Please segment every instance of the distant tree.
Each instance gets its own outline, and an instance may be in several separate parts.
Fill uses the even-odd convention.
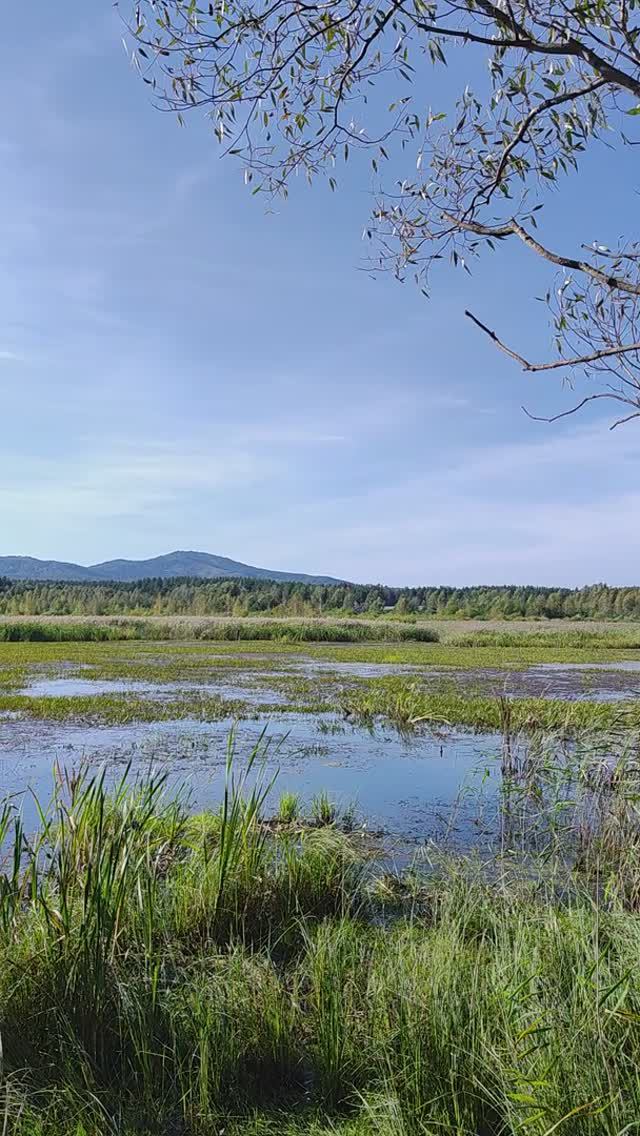
[[[384,610],[384,598],[379,588],[372,588],[368,590],[364,604],[364,611],[368,614],[376,615],[381,614]]]
[[[551,246],[538,232],[543,189],[576,167],[591,141],[603,134],[609,147],[640,144],[634,116],[640,115],[640,30],[638,0],[349,0],[227,0],[208,4],[191,0],[142,0],[127,11],[141,73],[163,105],[183,115],[186,109],[202,107],[209,112],[221,145],[244,162],[246,181],[256,189],[285,194],[292,177],[324,174],[335,189],[336,167],[355,148],[368,150],[376,180],[395,140],[400,143],[406,162],[401,179],[387,191],[380,185],[367,233],[378,244],[371,266],[413,276],[425,291],[431,267],[445,257],[464,269],[481,251],[514,242],[561,271],[547,293],[555,339],[555,357],[535,363],[508,345],[475,314],[465,314],[527,372],[558,370],[568,378],[584,373],[597,384],[564,415],[595,399],[612,400],[620,410],[613,425],[640,415],[640,246],[634,234],[616,243],[589,240],[578,249]],[[453,110],[424,109],[439,88],[425,81],[425,66],[442,64],[455,47],[464,76],[484,57],[485,72],[475,92],[467,85]],[[613,183],[611,199],[602,200],[602,227],[617,235]]]
[[[404,593],[402,593],[395,604],[394,611],[395,614],[401,616],[408,614],[410,611],[410,604],[408,596]]]

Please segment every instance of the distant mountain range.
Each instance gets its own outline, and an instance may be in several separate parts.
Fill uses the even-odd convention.
[[[89,566],[17,556],[0,557],[0,577],[16,580],[55,581],[77,581],[91,583],[103,581],[117,581],[130,582],[150,578],[174,578],[178,577],[201,578],[241,577],[258,579],[330,584],[342,582],[330,577],[269,570],[255,567],[223,557],[201,552],[187,551],[178,551],[146,560],[131,560],[119,559]]]

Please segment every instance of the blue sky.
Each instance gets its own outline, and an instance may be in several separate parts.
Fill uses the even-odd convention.
[[[191,117],[185,129],[153,108],[123,49],[119,22],[108,1],[55,6],[36,0],[6,14],[2,47],[0,350],[3,443],[0,449],[0,552],[90,562],[117,556],[144,557],[177,548],[198,548],[269,567],[396,583],[639,583],[640,426],[609,432],[601,412],[549,426],[533,423],[520,410],[523,401],[543,414],[569,405],[556,377],[525,378],[462,318],[468,306],[533,356],[543,358],[550,343],[542,309],[532,296],[549,278],[519,252],[481,263],[472,278],[443,270],[427,303],[413,287],[362,273],[362,231],[370,206],[367,178],[346,170],[338,193],[301,187],[271,211],[247,192],[233,159],[223,161],[204,121]],[[572,250],[584,239],[612,240],[634,216],[633,182],[600,147],[589,158],[587,178],[573,181],[570,213],[564,196],[549,203],[545,234]],[[597,198],[605,194],[617,231],[603,234]],[[431,102],[438,98],[437,75],[431,75]]]

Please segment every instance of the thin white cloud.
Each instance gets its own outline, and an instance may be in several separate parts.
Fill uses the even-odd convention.
[[[10,462],[0,463],[0,526],[6,535],[15,516],[31,515],[36,528],[52,512],[62,520],[74,519],[90,525],[104,517],[132,516],[170,507],[179,507],[180,500],[197,495],[213,495],[264,481],[272,472],[272,463],[263,459],[259,461],[249,452],[217,448],[194,451],[173,446],[139,445],[137,451],[127,448],[104,453],[85,454],[63,464],[58,458],[31,460],[27,478],[12,473]]]
[[[275,567],[285,567],[297,553],[299,532],[307,533],[305,546],[310,562],[323,564],[325,571],[345,578],[419,584],[534,583],[571,586],[604,579],[612,583],[634,583],[640,561],[640,488],[637,474],[640,457],[640,433],[610,435],[602,423],[589,427],[578,427],[565,436],[544,432],[524,445],[505,443],[479,450],[419,477],[360,493],[289,508],[281,518]],[[595,464],[607,469],[608,478],[584,500],[570,496],[567,482],[577,474],[578,489],[583,470],[592,469]],[[244,549],[250,555],[270,538],[266,524],[253,529],[254,548]],[[244,540],[240,525],[229,546]]]
[[[348,438],[343,434],[327,432],[303,425],[281,426],[277,423],[246,427],[240,426],[232,428],[232,433],[238,441],[248,445],[282,446],[333,445],[345,442]]]

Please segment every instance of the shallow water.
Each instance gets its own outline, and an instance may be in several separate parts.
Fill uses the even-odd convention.
[[[500,780],[501,738],[450,731],[440,736],[425,732],[404,737],[390,727],[367,731],[330,714],[315,716],[274,711],[269,721],[242,721],[236,728],[237,761],[240,769],[267,726],[269,739],[264,761],[266,777],[278,776],[270,804],[284,791],[298,792],[308,805],[314,794],[325,790],[342,810],[352,808],[372,828],[417,841],[446,835],[462,846],[489,844],[494,830],[495,800]],[[599,664],[539,664],[523,670],[441,668],[395,664],[336,662],[289,656],[264,658],[264,667],[224,668],[225,657],[213,654],[201,682],[193,679],[164,682],[92,678],[85,665],[34,667],[32,681],[18,693],[31,697],[77,697],[80,714],[84,697],[108,695],[164,700],[189,695],[215,696],[252,703],[284,703],[287,683],[280,691],[273,687],[286,678],[323,678],[328,692],[355,681],[405,675],[408,682],[429,689],[452,688],[463,693],[613,701],[637,697],[640,686],[640,661]],[[109,779],[119,777],[129,762],[136,776],[153,770],[165,773],[172,791],[185,784],[195,810],[217,805],[221,797],[231,722],[173,721],[106,726],[30,720],[12,712],[0,716],[0,793],[17,794],[28,826],[38,823],[33,793],[46,800],[51,791],[54,765],[70,771],[85,763],[93,769],[105,768]]]
[[[496,696],[504,694],[517,698],[542,697],[564,700],[594,700],[606,702],[634,699],[640,692],[640,661],[622,661],[607,663],[587,663],[565,664],[543,663],[520,670],[489,668],[428,667],[413,665],[320,661],[310,659],[295,664],[293,669],[302,670],[308,677],[318,674],[367,679],[406,675],[413,681],[428,689],[436,687],[450,687],[462,693]],[[638,674],[637,680],[628,677]]]
[[[427,689],[453,689],[460,693],[492,696],[507,695],[514,698],[535,697],[565,700],[591,700],[610,702],[633,699],[640,695],[640,663],[621,662],[617,664],[539,664],[520,671],[493,668],[473,669],[404,667],[389,664],[309,662],[296,665],[295,669],[310,678],[319,673],[326,678],[372,679],[405,674],[409,680]],[[264,673],[234,671],[232,683],[222,676],[219,681],[186,681],[161,682],[71,677],[38,677],[17,693],[33,697],[79,697],[128,694],[160,700],[179,698],[181,694],[199,694],[258,704],[287,702],[286,689],[279,691],[268,685],[269,674],[281,676],[288,672],[270,670]]]
[[[471,821],[463,799],[454,815],[451,810],[465,788],[486,777],[485,794],[490,798],[499,779],[500,738],[456,733],[441,739],[430,734],[405,738],[392,730],[369,731],[346,726],[333,716],[311,718],[300,715],[281,715],[267,724],[268,740],[264,763],[266,776],[279,775],[271,797],[273,806],[283,791],[297,792],[308,804],[315,793],[326,791],[342,811],[353,806],[369,827],[416,839],[435,837],[452,823],[463,843],[477,839],[478,826]],[[31,792],[46,800],[51,791],[53,765],[72,771],[84,763],[95,769],[103,767],[115,779],[130,761],[133,773],[142,774],[152,770],[166,773],[172,789],[184,783],[190,792],[193,809],[207,808],[218,803],[222,794],[230,721],[211,723],[187,721],[108,727],[91,727],[44,722],[0,720],[0,783],[5,793],[19,794],[27,825],[36,823],[37,816]],[[241,721],[236,728],[236,751],[239,770],[261,737],[265,724]]]
[[[422,668],[416,665],[397,663],[399,664],[328,661],[322,660],[307,659],[307,660],[289,663],[289,670],[300,671],[310,676],[319,673],[331,673],[359,678],[375,678],[407,674],[411,675],[422,672],[429,673],[433,668]]]
[[[219,696],[228,699],[262,703],[282,701],[282,695],[268,687],[245,686],[237,684],[181,681],[162,683],[132,680],[105,680],[57,677],[48,679],[36,679],[17,692],[21,695],[32,697],[81,697],[130,694],[160,700],[178,697],[185,693]]]
[[[639,694],[640,678],[632,679],[627,671],[621,668],[611,668],[606,663],[601,670],[577,664],[571,669],[565,665],[539,664],[520,671],[488,668],[473,670],[441,670],[420,676],[420,680],[428,688],[437,683],[453,688],[462,693],[494,696],[505,695],[514,698],[544,698],[571,701],[590,700],[604,702],[612,702],[635,699]]]
[[[174,684],[158,684],[128,680],[94,680],[90,679],[57,677],[49,679],[38,679],[31,682],[17,693],[21,695],[32,697],[78,697],[127,693],[136,694],[151,694],[168,690]]]

